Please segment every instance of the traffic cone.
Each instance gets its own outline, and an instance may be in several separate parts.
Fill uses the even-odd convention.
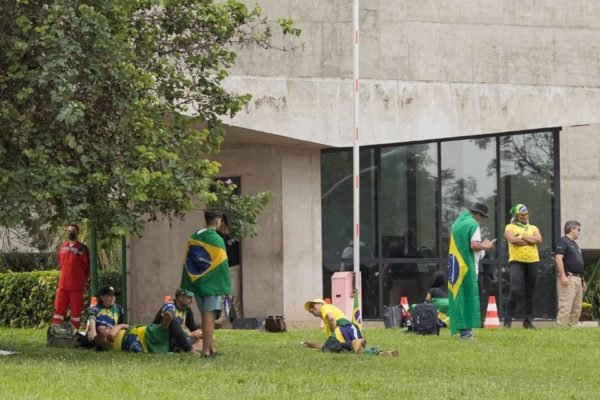
[[[495,296],[490,296],[489,299],[484,326],[484,328],[500,328],[500,326],[495,298]]]
[[[408,319],[410,315],[408,311],[409,310],[409,306],[408,302],[407,297],[403,296],[402,298],[401,296],[400,304],[402,309],[402,313],[403,319],[404,320]]]

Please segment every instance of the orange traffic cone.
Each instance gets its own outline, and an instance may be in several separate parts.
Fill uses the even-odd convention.
[[[402,309],[402,313],[403,319],[407,319],[410,315],[409,311],[408,313],[409,307],[407,297],[403,296],[402,298],[401,296],[400,304]]]
[[[490,296],[489,299],[484,326],[484,328],[500,328],[500,326],[495,298],[495,296]]]

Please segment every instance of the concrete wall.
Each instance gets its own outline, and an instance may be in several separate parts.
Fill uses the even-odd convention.
[[[283,157],[282,170],[283,235],[283,314],[291,321],[297,321],[311,319],[311,315],[304,310],[303,305],[307,300],[322,296],[322,251],[321,216],[320,155],[319,151],[307,152],[289,152]]]
[[[600,203],[600,125],[590,125],[588,126],[566,127],[560,134],[561,221],[561,233],[565,222],[569,220],[578,220],[582,225],[582,236],[577,240],[581,249],[600,249],[600,213],[597,208]]]
[[[260,229],[259,236],[242,240],[242,276],[244,312],[246,317],[262,317],[273,314],[286,316],[290,321],[306,319],[310,317],[302,308],[303,301],[321,294],[320,157],[319,149],[304,149],[263,146],[259,147],[225,150],[214,158],[223,165],[219,176],[241,176],[242,193],[249,194],[271,190],[273,197],[259,218]],[[188,213],[184,220],[174,220],[172,224],[165,217],[147,224],[142,237],[130,237],[128,257],[130,321],[134,323],[149,322],[160,306],[165,295],[172,294],[180,281],[182,265],[187,239],[192,232],[204,226],[202,211]]]
[[[594,0],[521,2],[516,0],[395,0],[361,1],[361,124],[363,144],[401,142],[525,129],[583,124],[600,123],[600,3]],[[290,16],[303,31],[301,41],[305,43],[305,50],[288,53],[249,48],[239,52],[238,64],[227,84],[231,90],[253,93],[253,101],[230,123],[239,126],[334,146],[350,146],[352,142],[352,29],[351,0],[261,0],[260,4],[267,16]]]

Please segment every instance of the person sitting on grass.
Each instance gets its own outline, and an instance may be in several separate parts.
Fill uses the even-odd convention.
[[[302,344],[309,348],[323,351],[324,352],[352,352],[356,354],[366,354],[393,357],[398,357],[398,351],[382,351],[376,348],[365,348],[366,344],[366,340],[363,336],[360,327],[350,321],[340,309],[331,304],[327,304],[323,299],[314,299],[305,303],[305,310],[309,312],[313,315],[322,319],[324,323],[327,339],[325,343],[321,344],[307,341],[303,341]]]
[[[443,271],[436,271],[433,275],[432,285],[427,294],[425,300],[432,303],[438,309],[438,317],[446,326],[450,326],[449,310],[448,287],[448,281],[447,274]]]
[[[189,343],[179,323],[174,317],[174,312],[168,311],[163,313],[161,324],[154,324],[131,326],[124,324],[119,324],[111,329],[103,325],[97,327],[97,335],[93,342],[96,349],[102,351],[112,350],[115,351],[126,351],[136,353],[169,353],[171,332],[175,332],[174,338],[177,342],[177,346],[182,350],[194,354],[201,354],[200,350]]]
[[[166,301],[156,315],[153,321],[154,324],[161,324],[162,322],[164,313],[170,311],[174,312],[174,317],[178,324],[170,324],[170,352],[176,352],[182,350],[178,347],[176,338],[180,335],[179,329],[182,328],[186,339],[192,346],[198,346],[198,343],[202,343],[202,331],[197,329],[193,312],[190,307],[193,299],[194,293],[180,288],[175,291],[174,301]],[[214,347],[211,353],[216,354]]]
[[[89,342],[93,341],[97,334],[97,327],[103,325],[111,329],[118,324],[124,323],[124,313],[122,307],[116,303],[116,290],[111,286],[107,286],[100,289],[98,296],[100,300],[99,304],[95,305],[89,307],[89,314],[86,335]]]

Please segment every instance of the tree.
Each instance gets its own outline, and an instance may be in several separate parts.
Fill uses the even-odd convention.
[[[207,194],[220,165],[206,159],[206,155],[218,152],[224,136],[220,116],[233,116],[249,101],[250,95],[229,93],[221,86],[228,70],[236,61],[235,47],[256,44],[266,48],[271,47],[271,30],[259,7],[249,9],[238,0],[43,0],[39,1],[7,0],[0,4],[0,170],[0,224],[9,227],[20,225],[31,230],[54,229],[68,221],[89,220],[103,236],[118,236],[140,231],[144,222],[141,216],[162,213],[177,217],[207,201]],[[279,20],[283,37],[298,36],[301,32],[288,20]]]

